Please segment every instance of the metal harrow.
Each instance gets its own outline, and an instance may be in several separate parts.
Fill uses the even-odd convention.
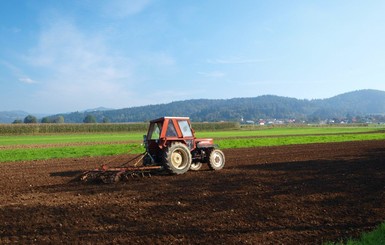
[[[108,167],[107,164],[103,164],[100,168],[98,168],[84,172],[80,177],[80,181],[88,183],[93,182],[93,183],[98,182],[109,184],[110,183],[127,180],[131,178],[146,177],[146,176],[151,177],[151,173],[153,173],[156,171],[162,170],[162,166],[138,166],[138,164],[144,157],[148,153],[144,153],[136,157],[117,167]],[[137,159],[138,159],[133,166],[125,166],[129,163]]]
[[[161,170],[162,166],[145,166],[137,167],[109,168],[105,166],[107,165],[102,165],[101,168],[96,169],[84,172],[80,178],[81,181],[86,182],[93,182],[112,183],[127,180],[131,178],[144,177],[148,176],[151,177],[151,173],[156,170]]]

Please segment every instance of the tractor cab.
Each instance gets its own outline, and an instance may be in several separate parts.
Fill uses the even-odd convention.
[[[166,147],[170,141],[179,141],[184,142],[189,145],[190,150],[194,148],[194,134],[190,124],[190,121],[188,117],[163,117],[151,121],[148,132],[146,136],[146,140],[150,143],[155,143],[161,148]]]

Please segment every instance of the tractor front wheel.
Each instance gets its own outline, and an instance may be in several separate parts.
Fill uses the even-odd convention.
[[[192,157],[190,152],[186,145],[185,145],[181,143],[174,143],[169,147],[166,149],[164,156],[164,164],[166,169],[173,174],[183,174],[189,170],[191,166],[192,161]]]
[[[195,171],[197,171],[201,169],[202,165],[202,163],[200,162],[195,162],[191,164],[190,169],[190,170]]]
[[[224,167],[225,163],[225,158],[224,154],[221,150],[217,149],[215,149],[211,151],[209,158],[209,162],[208,164],[210,169],[215,170],[220,170]]]

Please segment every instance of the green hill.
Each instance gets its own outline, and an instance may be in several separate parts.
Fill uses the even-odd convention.
[[[95,118],[97,122],[102,122],[104,118],[109,122],[143,122],[155,118],[165,116],[188,116],[194,121],[238,121],[242,118],[245,120],[274,119],[283,119],[294,118],[300,120],[310,120],[316,118],[320,120],[335,118],[340,118],[373,115],[377,114],[385,115],[385,92],[377,90],[360,90],[335,96],[327,99],[307,100],[303,100],[272,95],[266,95],[250,98],[214,99],[197,99],[173,102],[165,104],[159,104],[119,109],[111,110],[96,110],[53,115],[51,119],[61,115],[66,123],[82,123],[84,119],[87,115],[91,115]]]

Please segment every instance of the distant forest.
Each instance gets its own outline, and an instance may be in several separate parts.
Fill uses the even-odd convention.
[[[106,122],[111,123],[134,122],[146,122],[152,119],[164,116],[189,116],[193,122],[207,122],[230,121],[238,122],[242,120],[247,121],[253,121],[257,122],[261,119],[294,119],[298,122],[318,122],[322,120],[354,120],[354,118],[363,118],[369,116],[376,116],[377,121],[384,121],[385,109],[385,92],[377,90],[360,90],[358,91],[350,92],[326,99],[306,100],[270,95],[265,95],[252,98],[214,99],[197,99],[173,102],[166,104],[161,104],[144,106],[112,110],[104,110],[80,112],[76,112],[65,114],[58,114],[43,118],[44,122],[54,122],[58,117],[63,118],[65,123],[83,123],[87,119],[99,123]]]

